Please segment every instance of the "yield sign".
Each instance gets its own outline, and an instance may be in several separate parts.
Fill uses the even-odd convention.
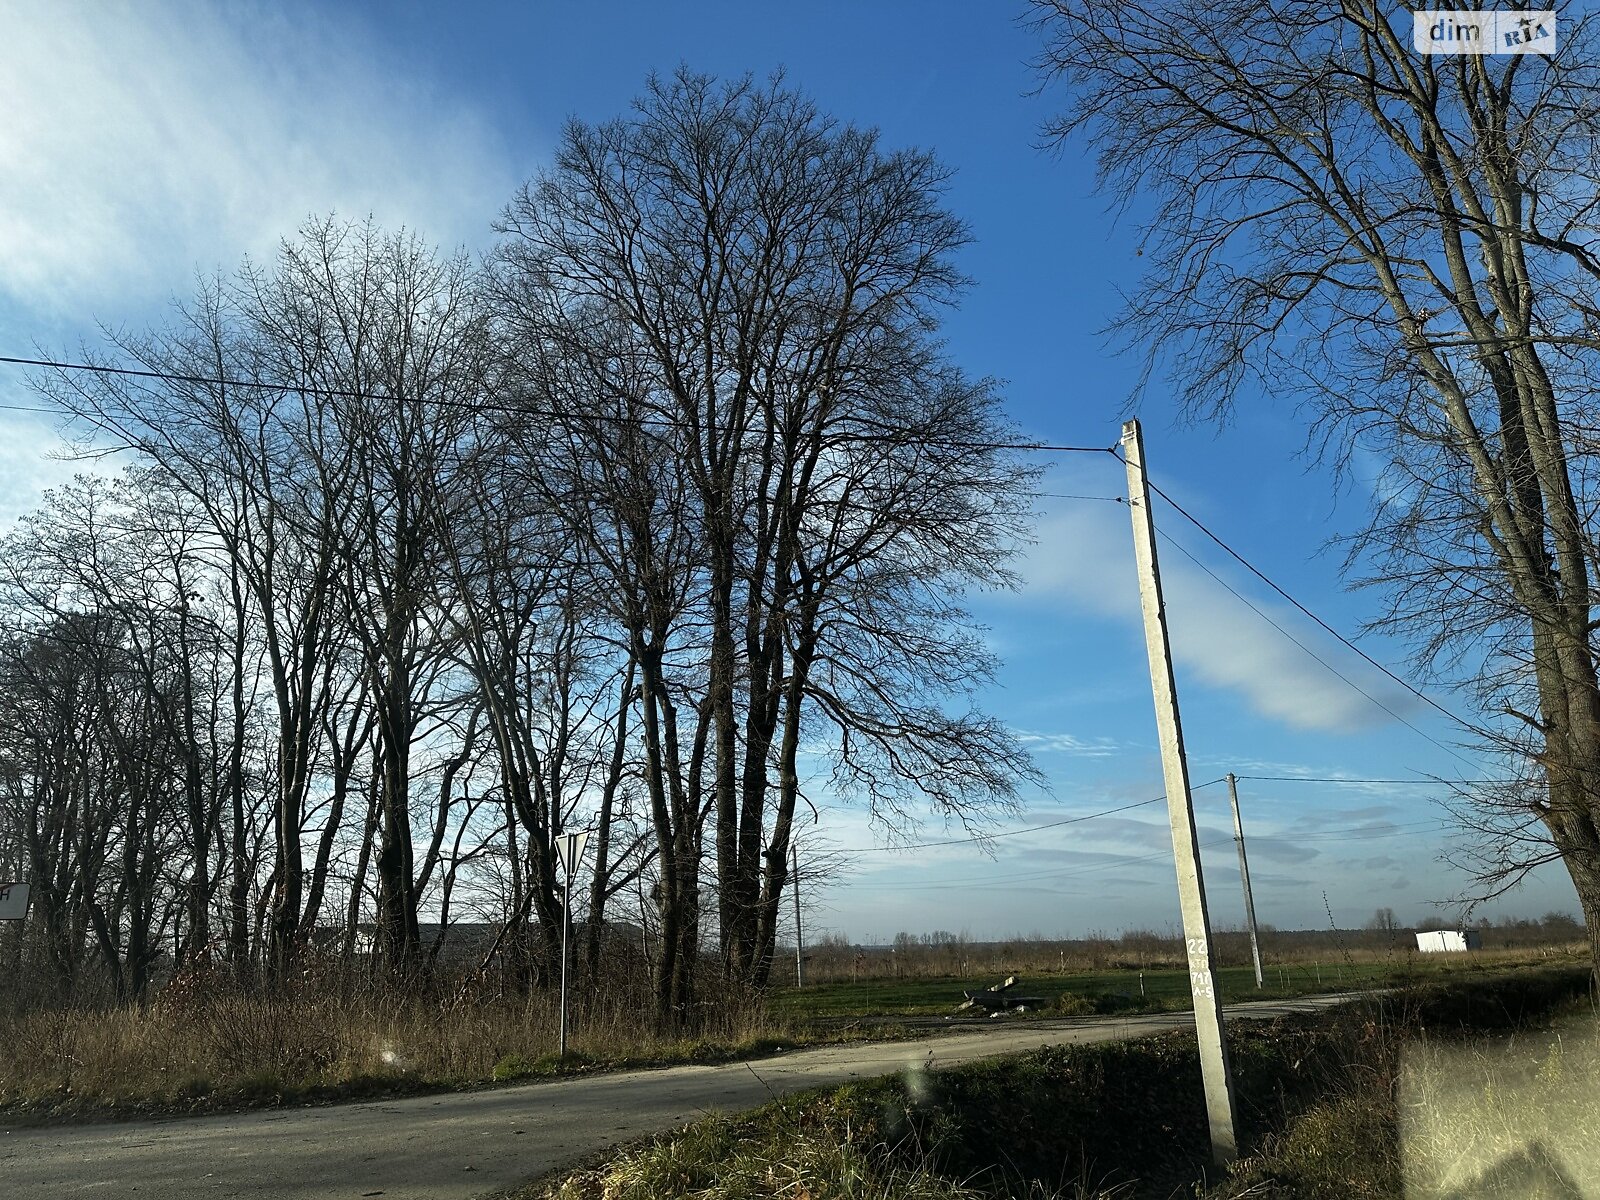
[[[576,832],[561,834],[556,838],[556,848],[565,879],[571,879],[581,859],[585,846],[590,834],[589,829]]]

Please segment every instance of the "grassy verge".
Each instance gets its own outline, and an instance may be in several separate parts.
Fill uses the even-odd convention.
[[[769,1018],[758,1006],[723,1010],[702,1036],[663,1040],[636,1012],[623,1007],[577,1013],[567,1059],[555,1055],[557,1017],[547,997],[521,999],[402,996],[362,993],[350,996],[309,990],[273,997],[228,995],[107,1012],[62,1011],[31,1014],[0,1021],[0,1113],[10,1122],[202,1112],[457,1089],[597,1070],[753,1057],[805,1041],[808,1035]]]
[[[1207,1140],[1192,1033],[1100,1045],[1055,1047],[1023,1056],[880,1081],[783,1101],[746,1117],[713,1119],[653,1140],[604,1164],[518,1192],[520,1200],[779,1200],[964,1200],[1193,1196],[1198,1185],[1215,1197],[1400,1197],[1396,1083],[1401,1045],[1419,1036],[1457,1040],[1525,1026],[1587,994],[1587,975],[1581,970],[1524,972],[1428,985],[1317,1017],[1236,1026],[1230,1033],[1246,1157],[1226,1178],[1206,1177]]]
[[[1563,1035],[1577,1033],[1591,1048],[1600,1024],[1588,971],[1581,969],[1553,970],[1418,986],[1373,1007],[1353,1039],[1347,1036],[1321,1088],[1310,1103],[1292,1112],[1254,1146],[1254,1153],[1237,1164],[1229,1180],[1209,1194],[1215,1200],[1268,1196],[1299,1200],[1338,1196],[1359,1200],[1397,1200],[1408,1193],[1406,1174],[1430,1165],[1417,1160],[1440,1151],[1453,1159],[1479,1156],[1488,1140],[1474,1122],[1447,1121],[1443,1148],[1404,1143],[1409,1121],[1414,1135],[1424,1098],[1417,1093],[1433,1062],[1453,1059],[1473,1064],[1468,1073],[1508,1053],[1534,1068],[1536,1087],[1521,1102],[1493,1095],[1505,1082],[1490,1069],[1473,1085],[1492,1110],[1536,1098],[1540,1105],[1561,1076]],[[1425,1194],[1478,1195],[1559,1194],[1510,1185],[1489,1192],[1469,1183],[1459,1191],[1423,1186]],[[1547,1138],[1555,1127],[1593,1121],[1592,1102],[1557,1113],[1543,1132]],[[1592,1072],[1587,1070],[1581,1086],[1587,1096],[1592,1086]]]
[[[916,979],[779,990],[768,1001],[709,1005],[702,1035],[662,1040],[642,1017],[646,1004],[580,1007],[566,1060],[554,1055],[557,1023],[552,998],[375,993],[308,986],[269,998],[205,989],[172,989],[147,1008],[103,1012],[63,1011],[0,1018],[0,1115],[10,1122],[220,1111],[467,1088],[588,1071],[756,1057],[782,1047],[907,1034],[897,1021],[917,1015],[947,1015],[973,981]],[[1188,1008],[1187,973],[1150,971],[1141,994],[1137,972],[1028,977],[1016,989],[1047,999],[1046,1012],[1054,1015]],[[1248,968],[1223,971],[1225,999],[1272,998],[1397,982],[1404,974],[1382,964],[1338,964],[1284,972],[1277,987],[1257,992]]]

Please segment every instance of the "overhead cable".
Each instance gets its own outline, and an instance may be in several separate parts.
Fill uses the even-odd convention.
[[[1486,732],[1457,715],[1375,658],[1279,585],[1154,483],[1149,481],[1149,487],[1183,517],[1237,562],[1305,616],[1394,682],[1465,730],[1479,736]]]
[[[410,399],[395,394],[301,383],[289,383],[98,364],[0,355],[0,364],[213,387],[229,387],[291,393],[312,397],[407,403]],[[1062,445],[1039,442],[946,442],[924,439],[923,443],[981,451],[1002,450],[1035,453],[1078,453],[1115,454],[1115,447]],[[430,397],[425,402],[441,407],[487,412],[562,418],[574,414],[527,406]],[[633,417],[584,411],[581,419],[608,423],[676,429],[690,429],[688,423],[661,416]],[[856,441],[904,441],[910,434],[903,432],[855,433]],[[49,412],[53,409],[2,405],[18,410]]]
[[[1167,797],[1163,794],[1153,798],[1118,807],[1029,827],[987,834],[976,834],[971,837],[918,843],[848,848],[830,851],[841,854],[881,853],[952,846],[980,845],[992,840],[1029,834],[1101,818],[1163,802]],[[1190,793],[1225,782],[1224,776],[1202,784],[1190,786]]]
[[[1334,676],[1368,701],[1430,743],[1461,761],[1470,764],[1471,760],[1452,747],[1437,739],[1378,698],[1328,661],[1262,609],[1220,577],[1169,533],[1156,527],[1166,542],[1269,625]]]

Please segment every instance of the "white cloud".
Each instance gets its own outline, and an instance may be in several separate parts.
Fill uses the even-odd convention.
[[[189,291],[193,271],[233,267],[246,250],[261,254],[313,212],[374,218],[386,226],[405,225],[447,245],[480,238],[517,181],[487,119],[436,89],[412,68],[374,52],[360,27],[326,6],[283,11],[190,3],[73,5],[0,2],[0,245],[0,298],[58,324],[80,328]]]
[[[1103,758],[1116,756],[1128,750],[1132,744],[1101,736],[1093,737],[1082,737],[1068,733],[1043,733],[1018,730],[1014,732],[1018,741],[1031,752],[1038,753],[1051,752],[1086,758]]]
[[[1307,654],[1199,569],[1163,544],[1161,568],[1173,652],[1179,666],[1209,686],[1239,691],[1259,713],[1299,728],[1346,732],[1382,724],[1394,718]],[[1040,521],[1036,543],[1023,569],[1028,594],[1136,625],[1141,620],[1127,506],[1070,501]],[[1252,602],[1394,712],[1405,716],[1414,708],[1410,698],[1360,660],[1330,641],[1285,605],[1262,601],[1241,585]],[[1076,492],[1069,479],[1058,491]],[[1144,670],[1143,659],[1128,669]]]
[[[63,483],[84,466],[51,456],[50,452],[66,450],[53,430],[51,419],[33,414],[3,414],[6,419],[0,422],[0,535],[9,532],[18,516],[37,506],[44,489]],[[32,398],[18,389],[0,388],[0,401],[15,395],[17,403],[26,403]]]

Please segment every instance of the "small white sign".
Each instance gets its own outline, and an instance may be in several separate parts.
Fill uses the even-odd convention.
[[[18,882],[0,882],[0,920],[23,920],[26,916],[30,894],[30,884]]]
[[[1554,54],[1557,43],[1556,14],[1554,10],[1526,11],[1486,9],[1482,10],[1420,10],[1413,13],[1413,43],[1416,50],[1423,55],[1459,55]]]
[[[577,832],[558,835],[556,848],[566,879],[571,879],[581,858],[590,833],[589,829]]]

